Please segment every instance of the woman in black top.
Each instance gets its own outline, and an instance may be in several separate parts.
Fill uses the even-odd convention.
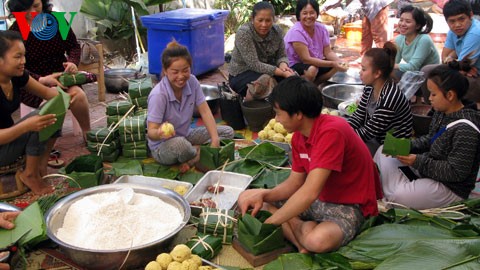
[[[47,185],[42,179],[47,170],[48,154],[56,139],[52,138],[44,142],[40,142],[39,137],[39,131],[55,123],[56,119],[55,114],[51,114],[40,116],[38,112],[29,114],[18,122],[14,123],[12,115],[20,106],[20,88],[23,87],[28,91],[35,95],[48,100],[54,97],[58,94],[55,90],[42,85],[31,77],[25,69],[25,49],[22,38],[18,32],[8,31],[0,31],[0,90],[0,133],[0,166],[6,166],[12,164],[22,155],[26,155],[26,165],[24,170],[17,172],[17,177],[36,194],[43,194],[52,191],[52,187]]]

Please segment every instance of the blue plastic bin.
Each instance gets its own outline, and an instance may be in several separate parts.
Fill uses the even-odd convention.
[[[159,75],[162,69],[161,60],[162,51],[166,48],[167,44],[174,39],[181,44],[188,48],[193,60],[192,74],[198,75],[217,68],[224,64],[224,22],[230,11],[214,9],[209,10],[203,9],[183,8],[175,10],[140,17],[143,24],[147,29],[149,73]]]

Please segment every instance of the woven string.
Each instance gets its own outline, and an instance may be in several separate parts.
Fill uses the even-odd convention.
[[[219,226],[223,227],[223,242],[226,242],[227,232],[228,220],[232,220],[232,222],[238,221],[234,218],[228,215],[227,211],[229,210],[225,209],[219,209],[219,211],[211,212],[209,207],[207,209],[206,213],[204,208],[202,208],[202,213],[199,215],[204,217],[203,229],[203,233],[206,234],[206,229],[208,221],[209,216],[218,216],[217,221],[215,225],[214,232],[216,233]],[[223,214],[222,211],[226,211]],[[222,220],[222,217],[224,217],[224,220]]]
[[[205,250],[209,250],[211,253],[212,258],[215,254],[214,255],[214,251],[210,244],[209,244],[205,241],[203,241],[209,237],[209,235],[204,235],[206,236],[195,238],[191,240],[198,241],[192,246],[191,250],[192,250],[200,244],[202,245]]]

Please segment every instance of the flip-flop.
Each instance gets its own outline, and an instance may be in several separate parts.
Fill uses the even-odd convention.
[[[48,166],[52,167],[53,168],[58,168],[63,167],[65,162],[62,160],[58,158],[54,158],[56,159],[51,159],[47,162]]]

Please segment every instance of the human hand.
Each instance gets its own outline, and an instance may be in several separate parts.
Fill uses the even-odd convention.
[[[47,76],[41,77],[39,78],[39,82],[44,85],[47,86],[51,87],[54,86],[58,86],[62,88],[62,89],[66,89],[66,87],[61,84],[58,80],[58,79],[62,74],[61,72],[57,72]]]
[[[46,115],[35,115],[26,119],[19,123],[23,123],[28,129],[28,131],[35,131],[37,132],[44,129],[49,126],[53,124],[57,121],[56,116],[55,114],[48,114]]]
[[[252,209],[251,216],[255,216],[262,207],[263,205],[265,193],[269,191],[268,190],[262,189],[250,189],[242,192],[239,196],[237,203],[241,211],[242,215],[243,215],[250,209]]]
[[[335,68],[339,71],[340,71],[344,72],[348,70],[349,66],[350,65],[346,62],[340,61],[334,61],[333,64],[334,64],[334,68]]]
[[[401,156],[397,155],[396,158],[403,164],[408,166],[412,166],[414,163],[416,159],[416,155],[414,154],[410,154],[406,156]]]
[[[64,72],[69,73],[74,73],[78,72],[78,68],[75,63],[69,62],[64,62],[63,65],[65,69]]]
[[[210,144],[211,147],[214,148],[219,148],[220,146],[220,140],[218,139],[214,140],[213,138]]]
[[[10,264],[4,263],[0,263],[0,270],[9,270],[11,269],[9,265]]]
[[[16,211],[14,212],[4,212],[0,213],[0,227],[3,228],[7,229],[11,229],[15,227],[15,225],[13,222],[17,216],[21,213],[20,211]]]

